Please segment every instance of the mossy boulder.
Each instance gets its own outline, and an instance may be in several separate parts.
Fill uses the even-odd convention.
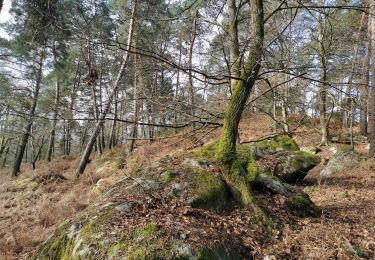
[[[189,203],[192,207],[205,209],[216,212],[220,212],[224,210],[229,200],[230,195],[228,190],[223,181],[218,176],[203,170],[195,169],[191,169],[191,183],[188,190]]]
[[[296,214],[301,217],[320,217],[321,215],[321,211],[311,200],[307,194],[301,193],[288,197],[285,203],[288,208]]]
[[[290,183],[294,183],[302,181],[307,174],[309,170],[310,170],[319,164],[321,160],[320,156],[312,154],[307,152],[299,151],[293,151],[295,152],[290,152],[282,154],[278,157],[276,164],[275,171],[275,175],[285,182]]]
[[[260,157],[271,154],[284,151],[298,151],[299,149],[298,144],[294,141],[295,140],[287,135],[280,134],[282,135],[272,135],[270,136],[257,141],[251,142],[248,146],[251,152]]]
[[[144,223],[130,230],[122,230],[108,225],[113,222],[113,211],[108,211],[105,216],[99,215],[83,222],[78,226],[69,222],[63,226],[47,239],[36,253],[33,259],[66,260],[91,259],[238,259],[239,256],[234,251],[228,251],[222,246],[200,246],[188,244],[172,236],[166,236],[167,231],[155,222]]]
[[[221,212],[225,210],[230,199],[229,191],[224,182],[219,175],[197,167],[186,166],[175,169],[169,165],[165,168],[143,168],[136,177],[125,176],[114,183],[100,198],[97,202],[89,207],[75,218],[70,220],[58,228],[39,248],[34,255],[34,259],[161,259],[240,259],[244,257],[236,251],[242,243],[240,237],[234,242],[233,235],[211,226],[218,219],[223,219]],[[245,254],[251,258],[251,250],[248,246],[242,245],[246,249]]]

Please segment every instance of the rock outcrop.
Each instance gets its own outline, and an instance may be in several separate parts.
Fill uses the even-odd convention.
[[[224,259],[252,259],[252,249],[244,242],[243,235],[255,229],[269,228],[268,226],[253,220],[258,218],[251,209],[245,209],[241,213],[249,216],[244,223],[240,233],[228,232],[238,227],[238,216],[235,221],[230,219],[230,214],[236,202],[231,189],[223,178],[216,153],[218,142],[213,142],[193,152],[189,152],[176,158],[165,158],[153,166],[147,167],[119,179],[106,190],[101,190],[98,202],[90,206],[79,216],[66,222],[45,241],[34,255],[34,259]],[[275,157],[280,160],[276,169],[277,175],[273,176],[259,167],[257,163],[260,154],[255,155],[247,145],[237,145],[238,166],[246,173],[244,177],[253,188],[266,189],[285,197],[284,207],[296,215],[317,217],[321,212],[303,191],[284,182],[284,179],[295,181],[303,178],[308,170],[318,162],[314,156],[300,151],[293,139],[283,136],[278,136],[256,144],[256,148],[263,154],[271,156],[281,153],[287,157]],[[306,170],[302,175],[295,174],[300,169]]]
[[[320,174],[324,176],[328,176],[342,170],[346,168],[355,166],[359,163],[361,159],[361,155],[354,151],[339,151],[330,159],[325,167],[320,173]]]

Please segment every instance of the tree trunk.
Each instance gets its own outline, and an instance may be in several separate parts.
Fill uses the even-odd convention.
[[[111,106],[114,95],[117,91],[120,84],[120,81],[122,77],[126,67],[128,63],[129,55],[129,51],[131,47],[133,35],[135,19],[135,15],[137,3],[137,0],[133,0],[132,7],[132,12],[130,21],[129,26],[128,38],[127,43],[127,48],[123,57],[123,60],[110,94],[109,95],[108,99],[105,104],[97,122],[94,131],[91,136],[83,154],[76,174],[77,179],[84,171],[88,162],[97,137],[105,121],[105,118]]]
[[[351,67],[351,71],[349,77],[346,90],[346,96],[344,100],[343,106],[343,110],[342,127],[347,129],[348,125],[348,120],[349,122],[348,114],[350,113],[351,109],[349,105],[349,102],[351,102],[351,96],[353,79],[355,74],[355,70],[358,65],[357,59],[359,47],[361,36],[362,30],[363,32],[365,18],[367,13],[363,13],[361,17],[360,23],[357,34],[356,40],[356,44],[354,45],[353,54],[353,58]]]
[[[229,48],[230,54],[230,74],[231,78],[230,85],[232,92],[236,84],[237,80],[240,76],[240,53],[239,49],[238,30],[238,9],[236,5],[236,0],[227,0],[228,12],[229,17],[228,18],[228,29],[230,40]]]
[[[240,79],[237,83],[225,111],[218,153],[219,159],[227,171],[226,178],[233,192],[235,199],[245,205],[249,205],[253,203],[253,199],[250,187],[244,177],[244,171],[237,160],[236,151],[236,141],[238,134],[238,126],[247,100],[254,85],[261,66],[261,60],[263,51],[264,25],[263,0],[249,1],[250,5],[251,28],[250,35],[251,42],[249,45],[249,53],[248,58],[241,71]]]
[[[27,124],[23,133],[20,145],[19,145],[14,162],[13,167],[12,176],[16,177],[19,174],[22,161],[26,148],[30,134],[31,126],[32,128],[36,107],[37,105],[40,88],[42,78],[43,74],[43,65],[45,57],[46,54],[44,49],[42,50],[41,50],[39,59],[38,64],[35,86],[31,108],[30,108],[28,116]]]
[[[320,145],[324,146],[328,145],[328,136],[327,113],[327,88],[326,84],[327,80],[327,61],[326,52],[324,44],[325,38],[325,18],[322,16],[325,14],[319,14],[319,30],[319,51],[318,56],[319,54],[320,68],[320,75],[319,98],[319,115],[321,131],[321,141]]]
[[[193,79],[192,75],[193,61],[193,51],[196,35],[197,24],[198,14],[199,16],[198,11],[195,14],[194,18],[193,16],[193,22],[190,48],[189,53],[189,94],[190,98],[189,103],[190,107],[190,111],[192,119],[193,121],[195,111],[194,106],[194,96]],[[195,128],[195,124],[193,122],[192,126],[194,130]]]
[[[371,27],[370,25],[371,31],[370,30],[371,38],[371,43],[370,47],[371,53],[371,88],[369,100],[369,113],[370,135],[370,148],[369,152],[373,157],[375,154],[375,16],[372,14],[375,14],[375,0],[370,0],[370,12],[369,19],[371,19]]]
[[[9,147],[8,145],[5,151],[5,153],[3,157],[2,167],[3,169],[6,165],[7,159],[9,153],[11,142],[10,140],[9,145]]]
[[[289,133],[289,126],[287,122],[288,113],[287,108],[287,100],[289,89],[288,81],[283,84],[283,92],[281,96],[281,106],[282,120],[282,124],[284,133]],[[286,81],[289,79],[289,75],[285,73],[284,76],[284,81]]]
[[[76,97],[76,91],[77,87],[80,83],[80,80],[81,76],[79,72],[79,63],[78,61],[76,71],[73,83],[73,87],[70,93],[70,98],[71,100],[69,104],[69,114],[70,118],[68,119],[66,129],[67,127],[66,133],[65,155],[70,155],[71,151],[72,136],[72,132],[74,124],[73,114],[74,112],[74,105]]]
[[[43,147],[45,143],[44,138],[44,136],[42,136],[41,144],[38,148],[38,150],[35,156],[32,157],[32,165],[34,171],[36,168],[36,163],[41,154],[42,150]]]
[[[51,128],[49,143],[47,151],[47,161],[51,161],[52,159],[52,154],[54,147],[55,141],[56,123],[57,125],[58,110],[60,91],[60,85],[59,78],[57,78],[56,86],[55,91],[55,97],[54,112],[53,116],[52,129]]]
[[[369,36],[369,42],[366,43],[366,52],[363,63],[362,77],[361,81],[360,92],[360,131],[361,135],[367,135],[368,128],[367,119],[367,110],[368,112],[367,106],[368,96],[369,76],[369,69],[370,49],[370,42],[371,40]]]
[[[180,70],[179,68],[177,71],[176,85],[175,96],[175,100],[177,103],[179,99],[178,95],[179,93],[180,83]],[[182,34],[183,36],[182,32],[180,32],[179,43],[178,47],[179,51],[178,65],[180,69],[180,66],[181,68],[182,54],[182,43],[183,39]],[[178,113],[176,110],[174,113],[174,121],[175,125],[177,125]],[[177,133],[177,129],[175,129],[175,133]],[[148,114],[149,116],[149,113]]]
[[[116,129],[118,113],[118,103],[118,93],[116,92],[114,96],[114,116],[111,128],[111,132],[109,142],[109,148],[115,147],[117,143],[116,140]]]
[[[134,57],[134,81],[133,85],[134,89],[134,93],[133,112],[133,120],[134,122],[132,126],[131,134],[131,138],[129,148],[129,154],[133,153],[136,137],[137,139],[138,131],[138,97],[139,85],[138,87],[139,81],[138,79],[139,75],[138,66],[139,66],[138,62],[138,58],[136,54]]]

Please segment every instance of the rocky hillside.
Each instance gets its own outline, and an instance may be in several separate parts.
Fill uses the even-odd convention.
[[[327,149],[317,150],[297,133],[294,140],[284,135],[255,136],[251,142],[248,137],[249,125],[244,124],[243,143],[237,147],[241,165],[246,170],[256,201],[256,208],[245,208],[234,201],[232,191],[223,178],[215,153],[217,142],[212,141],[200,148],[189,149],[169,145],[177,142],[171,141],[163,150],[159,143],[158,155],[141,157],[139,148],[134,155],[127,157],[121,146],[93,160],[87,173],[78,181],[74,181],[71,176],[78,162],[76,158],[62,158],[53,164],[44,166],[37,174],[26,169],[24,175],[16,180],[5,180],[1,186],[0,203],[5,210],[1,212],[0,252],[3,258],[12,259],[135,259],[163,258],[168,259],[263,259],[266,255],[271,259],[298,257],[323,258],[374,257],[374,218],[371,213],[374,206],[370,199],[374,194],[374,161],[342,152],[336,156]],[[355,168],[337,168],[338,162],[343,160],[357,158]],[[320,175],[328,157],[332,157],[327,166],[335,165],[330,175]],[[196,138],[193,143],[204,138]],[[297,142],[305,146],[300,148]]]

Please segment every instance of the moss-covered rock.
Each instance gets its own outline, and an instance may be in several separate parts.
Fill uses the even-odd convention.
[[[276,153],[276,152],[287,151],[298,151],[299,149],[298,144],[294,141],[295,140],[287,135],[272,135],[268,137],[258,141],[252,142],[248,145],[249,149],[256,155],[259,156],[263,156]]]
[[[67,223],[63,226],[47,239],[35,254],[33,259],[64,260],[97,259],[225,259],[240,259],[234,250],[227,251],[223,246],[200,246],[189,244],[174,237],[168,234],[166,230],[155,222],[144,223],[132,230],[127,229],[123,230],[116,229],[112,225],[111,215],[100,216],[87,220],[81,223],[80,228],[75,224]]]
[[[105,230],[103,229],[106,223],[110,223],[110,220],[115,211],[111,206],[100,211],[98,215],[93,216],[81,224],[73,224],[69,222],[59,229],[42,244],[35,256],[34,259],[54,259],[59,260],[82,259],[94,259],[97,254],[100,253],[100,257],[104,256],[104,252],[100,249],[107,247],[108,241],[104,239]]]
[[[91,205],[80,215],[61,226],[43,243],[34,255],[34,259],[169,259],[241,259],[236,250],[239,243],[228,245],[230,234],[221,234],[220,230],[212,229],[210,224],[214,219],[207,221],[207,218],[198,216],[206,210],[212,211],[209,216],[225,209],[230,198],[229,190],[219,175],[197,167],[181,167],[174,169],[169,165],[161,170],[145,168],[137,177],[125,176],[116,181],[100,198],[96,204]],[[213,232],[215,240],[211,242],[206,236],[204,245],[195,239],[206,232]],[[178,188],[179,192],[174,192],[171,197],[170,191]],[[161,175],[165,175],[166,181],[162,181]],[[177,173],[170,177],[170,173],[179,171]],[[179,205],[167,204],[173,201]],[[191,223],[195,225],[192,230]],[[250,255],[250,249],[246,252]],[[187,229],[189,233],[184,233]]]
[[[189,202],[192,207],[200,208],[216,212],[220,212],[224,210],[229,199],[230,195],[223,181],[218,176],[203,170],[195,169],[191,169],[191,183],[188,192]]]
[[[277,159],[277,163],[275,169],[275,175],[282,179],[284,182],[291,183],[295,183],[303,180],[306,175],[307,175],[308,171],[318,165],[321,161],[320,156],[305,152],[301,151],[294,151],[296,152],[291,152],[283,154]]]
[[[302,217],[320,217],[321,213],[321,211],[311,200],[307,194],[300,193],[302,194],[298,194],[288,197],[286,201],[286,206],[296,214]]]

